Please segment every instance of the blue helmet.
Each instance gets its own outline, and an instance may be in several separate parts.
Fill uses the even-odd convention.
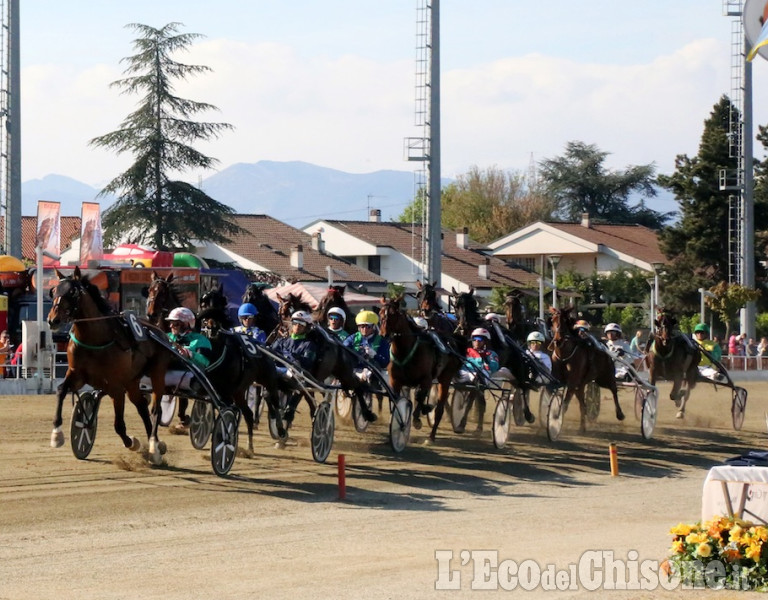
[[[254,316],[258,315],[258,310],[253,304],[249,303],[245,303],[240,306],[238,310],[238,317],[249,316]]]

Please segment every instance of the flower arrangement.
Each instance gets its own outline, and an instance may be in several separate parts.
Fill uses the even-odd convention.
[[[681,523],[669,529],[673,537],[668,564],[669,571],[678,576],[684,584],[702,587],[768,591],[768,528],[731,517],[719,517],[703,523],[691,525]]]

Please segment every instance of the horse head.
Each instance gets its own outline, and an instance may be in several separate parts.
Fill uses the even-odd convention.
[[[382,336],[391,337],[403,334],[410,329],[407,317],[401,306],[404,300],[403,294],[399,294],[398,296],[390,298],[382,297],[379,312],[379,332]]]
[[[576,320],[572,313],[572,306],[562,308],[551,307],[550,312],[552,339],[553,343],[559,343],[573,330]]]
[[[677,326],[677,319],[671,312],[665,309],[660,309],[655,320],[655,329],[656,327],[655,337],[663,344],[669,342],[674,335],[675,330]]]
[[[156,325],[162,325],[165,317],[173,308],[182,305],[173,286],[174,278],[173,272],[165,279],[153,271],[152,276],[152,280],[146,291],[146,313],[149,320]]]
[[[436,286],[436,282],[423,284],[419,280],[416,283],[418,290],[416,296],[418,309],[424,316],[428,316],[434,312],[442,312],[437,299]]]
[[[65,276],[56,268],[56,273],[59,279],[57,285],[51,289],[52,306],[47,317],[48,323],[53,331],[57,331],[63,323],[82,318],[113,313],[111,308],[101,295],[97,287],[89,281],[88,277],[82,274],[79,267],[75,267],[72,276]]]
[[[218,310],[226,310],[228,304],[228,300],[223,291],[223,283],[205,292],[201,297],[199,305],[201,310],[213,309]]]
[[[454,299],[454,306],[456,317],[458,322],[457,331],[463,335],[469,335],[473,328],[482,321],[479,313],[477,297],[474,295],[475,289],[472,286],[468,292],[457,293],[452,287],[452,296]]]

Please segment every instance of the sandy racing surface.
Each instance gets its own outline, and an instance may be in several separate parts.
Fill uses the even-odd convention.
[[[70,404],[65,404],[66,445],[56,451],[48,445],[55,400],[52,396],[0,397],[0,599],[108,599],[371,598],[416,599],[500,595],[536,598],[546,594],[542,589],[487,592],[472,591],[476,551],[491,550],[501,562],[534,560],[542,568],[566,570],[588,550],[612,550],[617,558],[664,559],[670,542],[669,528],[680,521],[693,522],[700,518],[701,490],[708,467],[747,450],[766,447],[765,400],[768,383],[751,383],[744,430],[733,432],[730,414],[730,390],[700,384],[693,393],[685,422],[677,421],[663,383],[659,422],[653,440],[643,441],[628,393],[621,394],[627,420],[619,425],[610,402],[603,401],[601,416],[585,436],[576,435],[577,406],[572,404],[561,439],[552,445],[537,426],[514,427],[506,449],[495,451],[490,436],[455,435],[445,423],[435,446],[423,446],[427,431],[415,432],[405,453],[395,457],[388,444],[388,413],[365,434],[357,434],[349,423],[338,423],[334,447],[327,464],[314,464],[309,446],[309,426],[305,404],[294,431],[300,445],[276,450],[264,426],[257,432],[255,456],[238,455],[228,479],[212,473],[209,449],[194,451],[187,437],[162,432],[169,448],[163,467],[150,467],[141,456],[124,449],[112,429],[113,410],[108,399],[102,403],[96,444],[88,460],[78,461],[69,447]],[[576,588],[555,594],[559,598],[693,598],[697,591],[591,591]],[[347,501],[338,501],[337,459],[340,452],[347,458]],[[621,475],[610,477],[608,443],[617,443]],[[128,432],[139,436],[140,426],[134,408],[127,406]],[[443,551],[444,574],[439,582],[436,551]],[[718,598],[745,597],[745,593],[708,592]],[[459,586],[458,590],[435,590],[436,586]],[[246,447],[243,423],[239,446]]]

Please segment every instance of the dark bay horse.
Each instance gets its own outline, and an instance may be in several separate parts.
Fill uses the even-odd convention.
[[[649,350],[646,355],[646,363],[649,369],[649,381],[651,385],[655,385],[658,379],[662,379],[674,382],[670,394],[670,399],[674,401],[678,411],[676,417],[683,418],[686,404],[692,390],[696,384],[701,353],[696,343],[685,338],[684,334],[675,331],[677,321],[671,313],[662,309],[655,320],[656,330],[648,346]]]
[[[421,330],[406,314],[402,307],[403,295],[388,300],[382,299],[382,306],[380,310],[380,333],[390,339],[391,349],[391,359],[388,369],[391,386],[397,398],[404,386],[417,388],[413,416],[413,426],[417,429],[421,428],[420,415],[425,414],[430,410],[425,404],[433,382],[437,380],[439,395],[439,399],[435,411],[434,423],[429,438],[429,442],[435,442],[436,432],[443,415],[451,382],[463,364],[468,342],[460,336],[454,334],[446,338],[446,344],[449,348],[449,352],[445,353],[439,351],[430,335]]]
[[[217,287],[210,289],[201,295],[199,305],[199,311],[197,315],[197,322],[201,331],[208,332],[205,334],[212,338],[217,334],[219,330],[229,330],[235,325],[228,312],[228,300],[223,291],[223,283]]]
[[[173,353],[149,337],[138,341],[131,327],[122,316],[114,313],[97,289],[76,267],[72,275],[66,277],[57,271],[59,282],[52,292],[53,304],[48,316],[48,323],[54,332],[64,323],[71,321],[72,327],[67,348],[68,367],[64,380],[57,390],[57,405],[51,442],[56,448],[64,444],[64,437],[61,430],[63,401],[67,393],[79,391],[86,384],[111,396],[115,412],[114,428],[126,448],[136,451],[142,446],[138,439],[127,435],[124,417],[125,395],[136,406],[146,430],[152,463],[159,464],[164,447],[158,440],[158,429],[160,409],[160,397],[165,384],[165,374],[173,357]],[[151,379],[153,388],[151,407],[140,391],[140,381],[144,375]],[[146,322],[142,326],[149,329],[150,324]],[[164,335],[161,331],[156,329],[157,335]]]
[[[562,410],[566,410],[571,397],[575,394],[579,402],[580,410],[580,433],[586,432],[586,407],[585,390],[587,383],[594,381],[598,386],[610,390],[614,401],[617,420],[624,420],[625,416],[620,406],[615,378],[615,369],[613,361],[606,351],[601,350],[596,344],[601,344],[596,340],[582,337],[573,330],[576,320],[571,313],[571,307],[559,309],[551,308],[551,317],[553,338],[550,347],[552,351],[552,374],[560,381],[565,383],[567,387]]]
[[[264,292],[264,287],[251,282],[247,288],[242,298],[242,303],[250,303],[254,305],[258,312],[254,321],[255,326],[265,332],[268,336],[279,326],[280,322],[277,310],[268,296]]]
[[[344,328],[346,332],[351,334],[356,332],[356,325],[354,319],[354,313],[351,311],[344,298],[344,293],[347,286],[337,285],[333,285],[329,287],[327,294],[321,300],[317,308],[313,311],[312,315],[315,322],[325,326],[327,322],[328,311],[332,308],[337,307],[345,311],[345,315]]]
[[[153,271],[152,276],[152,280],[146,291],[146,309],[147,319],[154,325],[166,332],[170,331],[168,323],[165,319],[173,308],[182,306],[181,298],[174,284],[174,277],[173,272],[164,278]]]
[[[442,335],[449,335],[453,333],[455,328],[455,324],[446,314],[440,306],[437,296],[436,282],[423,284],[417,280],[416,284],[418,289],[416,296],[419,314],[426,319],[431,329]]]

